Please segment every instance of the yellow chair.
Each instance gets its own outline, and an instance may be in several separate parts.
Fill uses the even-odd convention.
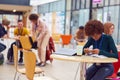
[[[17,72],[23,74],[25,74],[25,68],[19,68],[18,65],[18,50],[17,46],[13,45],[13,49],[14,57],[14,65],[16,70],[14,78],[14,80],[16,79]],[[19,75],[17,79],[18,80],[19,79]]]
[[[34,77],[34,73],[36,64],[36,56],[32,51],[24,50],[23,49],[24,59],[26,72],[26,76],[28,79],[29,80],[52,80],[54,79],[44,76]]]
[[[32,47],[31,42],[30,44],[29,36],[20,36],[20,42],[22,46],[22,48],[26,50],[30,50]]]
[[[54,43],[58,44],[61,43],[60,40],[61,36],[60,38],[60,34],[56,33],[53,33],[52,36]]]
[[[13,45],[14,58],[14,65],[16,70],[15,74],[14,79],[15,80],[16,78],[17,73],[26,74],[26,69],[24,68],[19,68],[18,65],[18,50],[17,46]],[[34,75],[35,74],[39,74],[44,72],[41,68],[37,67],[35,67]],[[17,79],[18,80],[19,79],[19,75]]]

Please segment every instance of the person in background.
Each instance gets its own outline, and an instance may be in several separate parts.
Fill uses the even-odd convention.
[[[45,23],[40,20],[38,15],[36,14],[30,14],[29,17],[29,19],[32,23],[32,35],[35,35],[36,37],[37,44],[38,50],[38,54],[40,61],[40,63],[38,63],[38,66],[45,66],[46,62],[46,48],[48,44],[50,36],[50,33],[48,28]]]
[[[20,36],[24,36],[29,35],[29,31],[24,27],[23,28],[23,24],[22,20],[18,20],[17,26],[14,30],[14,34],[15,36],[16,42],[14,42],[12,43],[10,48],[11,48],[12,51],[11,52],[12,54],[11,55],[12,59],[11,57],[10,62],[12,62],[13,58],[13,46],[14,44],[18,46],[20,48],[22,48],[21,43],[20,44],[19,38]],[[23,52],[21,50],[20,53],[19,63],[22,63],[23,61]]]
[[[74,39],[78,42],[82,42],[86,41],[86,37],[85,33],[84,26],[80,26],[78,30],[76,32]]]
[[[114,27],[115,28],[114,24],[110,22],[106,22],[104,25],[104,33],[107,35],[111,35],[111,37],[114,31]],[[114,78],[117,77],[117,73],[120,67],[120,59],[119,57],[118,62],[113,63],[114,68],[114,72],[113,73],[110,77],[110,78]],[[118,55],[119,55],[119,54],[118,53]]]
[[[114,24],[110,22],[106,22],[104,25],[104,33],[108,35],[112,35],[114,31],[114,27],[115,28]]]
[[[83,48],[84,52],[83,50],[83,55],[91,53],[94,54],[102,55],[108,57],[118,58],[118,54],[117,49],[114,42],[112,37],[108,35],[103,34],[104,28],[103,24],[100,21],[96,20],[91,20],[87,22],[85,26],[85,32],[86,34],[89,38],[87,42]],[[112,74],[114,70],[113,64],[111,63],[94,63],[93,65],[89,67],[86,71],[86,80],[105,80],[105,78],[106,78],[111,75],[112,75]],[[89,48],[92,44],[93,48],[91,51]],[[112,49],[112,54],[111,52]]]
[[[2,22],[2,24],[7,32],[9,31],[10,25],[9,27],[10,21],[6,19],[3,19]]]
[[[0,38],[4,38],[2,39],[7,38],[8,38],[8,36],[7,32],[4,27],[5,24],[6,26],[5,22],[4,24],[2,19],[2,24],[0,24]],[[6,49],[6,45],[4,45],[4,44],[0,42],[0,53],[4,50]]]

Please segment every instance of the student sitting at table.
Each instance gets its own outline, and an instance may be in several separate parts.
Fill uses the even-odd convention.
[[[85,33],[84,26],[80,26],[79,29],[77,29],[74,39],[78,42],[85,42],[86,41],[86,37]]]
[[[104,33],[107,35],[111,35],[111,37],[114,31],[115,27],[115,25],[114,24],[110,22],[106,22],[104,25]],[[119,56],[118,62],[113,63],[114,69],[114,71],[112,75],[108,77],[111,78],[116,78],[117,76],[117,72],[119,71],[120,65],[120,58]],[[117,45],[117,48],[119,48],[119,45]],[[119,55],[120,57],[120,54],[118,54]]]
[[[102,34],[104,29],[104,27],[102,23],[100,21],[96,20],[91,20],[87,22],[85,26],[85,31],[86,35],[90,37],[85,45],[83,49],[84,49],[83,55],[84,54],[89,54],[89,53],[101,55],[108,57],[118,58],[118,53],[114,42],[112,37],[108,35]],[[112,74],[114,70],[113,64],[111,63],[95,63],[87,69],[86,74],[86,80],[105,80],[105,78],[111,75],[112,75]],[[89,50],[89,48],[92,44],[93,48],[93,50]],[[111,52],[112,50],[112,54]]]

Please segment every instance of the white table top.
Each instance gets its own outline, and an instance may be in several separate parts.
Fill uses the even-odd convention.
[[[118,60],[114,58],[100,58],[89,56],[81,55],[83,56],[68,56],[55,54],[53,54],[52,53],[51,58],[61,60],[69,61],[82,62],[95,63],[111,63],[119,61]]]

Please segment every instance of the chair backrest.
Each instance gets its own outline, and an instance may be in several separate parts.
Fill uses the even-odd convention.
[[[36,56],[32,51],[24,50],[23,50],[24,58],[25,67],[26,71],[26,75],[29,80],[33,80],[35,70],[36,62]]]
[[[29,36],[20,36],[20,42],[22,46],[22,48],[26,50],[30,50],[32,47],[31,42],[30,44]]]
[[[13,45],[13,49],[14,59],[14,65],[17,72],[18,67],[17,69],[18,63],[18,49],[16,45]]]
[[[61,35],[62,43],[63,45],[67,45],[70,44],[71,38],[72,40],[72,35]]]
[[[78,45],[84,46],[86,43],[87,42],[77,42]]]
[[[56,33],[53,33],[52,36],[53,40],[55,43],[60,42],[60,37],[61,39],[60,34]]]

